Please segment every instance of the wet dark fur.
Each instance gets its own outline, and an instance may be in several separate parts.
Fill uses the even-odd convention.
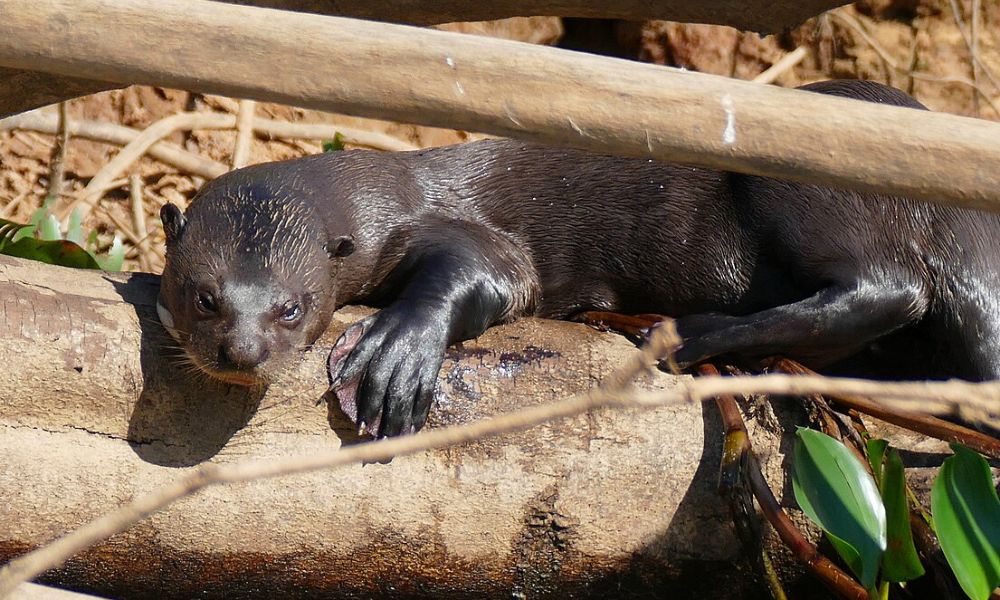
[[[169,242],[163,299],[182,327],[209,329],[195,350],[211,358],[239,319],[190,318],[190,288],[194,279],[208,277],[225,288],[232,258],[217,258],[250,238],[270,240],[272,254],[310,253],[305,263],[317,274],[328,268],[329,285],[308,282],[292,268],[272,267],[279,284],[260,265],[240,267],[280,304],[284,288],[297,297],[315,288],[302,324],[310,330],[278,349],[311,343],[328,322],[334,304],[369,302],[386,308],[347,333],[331,360],[331,375],[348,412],[385,436],[409,431],[423,425],[446,345],[478,335],[491,324],[525,314],[564,318],[588,309],[675,315],[685,342],[678,359],[686,364],[724,353],[754,356],[778,354],[824,363],[852,354],[882,336],[918,322],[943,336],[966,377],[984,379],[1000,376],[1000,307],[998,303],[998,216],[883,196],[508,141],[484,142],[411,153],[341,152],[246,168],[206,185],[187,217],[200,228],[193,236],[176,210],[164,209]],[[849,81],[808,85],[813,91],[923,109],[904,93],[874,83]],[[276,229],[272,213],[292,205],[307,216],[292,229]],[[316,248],[353,239],[354,253],[328,258]],[[256,369],[266,379],[267,369],[249,359],[236,370]],[[238,260],[258,260],[252,250]]]

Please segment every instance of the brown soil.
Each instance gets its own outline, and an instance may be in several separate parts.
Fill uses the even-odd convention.
[[[599,27],[588,25],[583,36],[567,27],[567,36],[575,47],[745,79],[758,75],[794,48],[804,45],[809,51],[801,63],[778,76],[777,85],[791,86],[827,78],[863,78],[885,82],[908,91],[934,110],[1000,120],[1000,101],[1000,1],[955,0],[960,29],[950,0],[870,0],[814,18],[793,31],[764,38],[725,27],[656,21],[644,23],[608,22]],[[142,232],[129,207],[127,184],[108,192],[88,221],[107,244],[113,232],[130,229],[126,237],[151,241],[145,264],[154,272],[162,267],[162,234],[156,214],[167,200],[185,207],[202,181],[145,156],[128,171],[142,177],[148,231]],[[236,113],[239,104],[233,99],[158,88],[137,86],[69,101],[69,116],[121,124],[140,129],[166,116],[188,110]],[[27,131],[0,132],[0,216],[25,222],[46,195],[55,136]],[[457,143],[482,136],[461,132],[355,118],[263,102],[257,106],[257,116],[294,122],[319,122],[382,132],[420,147]],[[56,211],[66,207],[91,179],[119,150],[116,146],[73,138],[64,157],[66,182]],[[539,43],[557,43],[564,33],[560,19],[541,17],[440,26],[445,29]],[[232,130],[177,133],[169,140],[185,149],[227,164],[231,159],[236,133]],[[253,142],[250,162],[284,159],[321,151],[321,140],[258,139]],[[970,49],[961,31],[972,34],[972,6],[980,7],[974,40],[980,66],[974,69]],[[139,249],[128,245],[126,269],[139,269]],[[604,31],[604,39],[596,39],[595,31]]]
[[[955,13],[950,0],[868,0],[824,14],[787,33],[764,38],[725,27],[654,21],[635,27],[619,26],[619,40],[632,46],[641,60],[745,79],[753,78],[794,48],[804,45],[809,51],[803,62],[776,79],[778,85],[793,86],[828,78],[867,79],[886,83],[910,93],[933,110],[997,120],[1000,114],[1000,1],[988,0],[980,4],[975,41],[981,66],[974,71],[970,48],[962,34],[971,32],[972,0],[955,0]],[[983,93],[976,93],[976,83]]]

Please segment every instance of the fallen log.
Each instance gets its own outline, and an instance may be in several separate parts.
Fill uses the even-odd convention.
[[[695,404],[639,412],[607,410],[549,424],[521,433],[377,464],[206,489],[80,555],[42,581],[111,597],[146,598],[310,596],[341,597],[498,597],[546,595],[641,597],[653,593],[739,598],[751,593],[757,583],[742,563],[726,507],[714,493],[723,431],[713,408]],[[295,455],[357,441],[337,410],[317,404],[326,389],[325,354],[345,325],[366,312],[355,308],[343,309],[329,332],[286,380],[257,395],[192,376],[168,352],[170,344],[153,315],[158,279],[150,275],[113,275],[51,267],[0,256],[0,362],[8,366],[0,373],[0,561],[6,561],[173,479],[205,461],[226,464],[247,458]],[[442,372],[431,427],[465,422],[585,391],[634,351],[622,338],[569,323],[522,319],[451,351]],[[755,427],[755,442],[779,497],[785,488],[782,461],[787,438],[764,427]],[[662,389],[676,380],[659,373],[641,386]],[[799,573],[793,564],[782,573],[794,582]]]
[[[477,131],[602,152],[637,156],[831,186],[904,195],[939,203],[1000,210],[1000,192],[991,166],[1000,162],[1000,123],[863,102],[515,42],[396,25],[190,0],[7,0],[0,26],[0,65],[130,83],[145,83],[285,103],[356,115]],[[72,14],[72,28],[60,25]]]

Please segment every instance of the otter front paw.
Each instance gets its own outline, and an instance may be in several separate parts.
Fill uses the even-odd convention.
[[[404,307],[392,306],[351,326],[339,339],[330,354],[328,365],[331,387],[344,413],[357,424],[360,433],[368,432],[378,437],[391,436],[415,432],[423,426],[428,414],[438,373],[442,365],[447,342],[447,324],[432,316],[422,315]]]

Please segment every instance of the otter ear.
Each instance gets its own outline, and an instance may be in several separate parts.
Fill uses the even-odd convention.
[[[341,258],[351,255],[355,250],[355,245],[352,236],[338,236],[327,243],[325,248],[331,259],[332,258]]]
[[[160,217],[162,222],[167,244],[169,246],[175,245],[180,239],[187,222],[186,218],[181,212],[179,208],[171,203],[167,203],[161,208]]]

